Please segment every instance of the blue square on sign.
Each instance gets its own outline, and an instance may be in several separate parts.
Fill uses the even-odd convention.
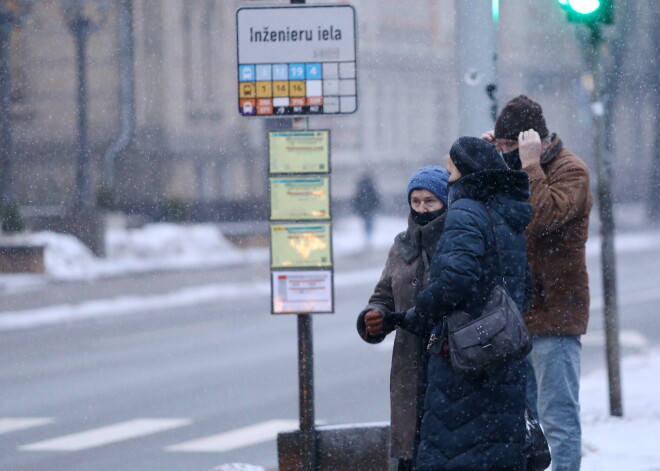
[[[318,80],[322,79],[322,67],[320,63],[308,63],[305,65],[306,69],[306,80]]]
[[[270,81],[272,80],[271,75],[271,65],[269,64],[258,64],[256,67],[256,81]]]
[[[301,63],[290,63],[289,66],[289,80],[305,80],[305,65]]]
[[[272,67],[273,81],[288,81],[288,68],[287,64],[274,64]]]
[[[239,82],[250,82],[255,81],[255,65],[239,65]]]

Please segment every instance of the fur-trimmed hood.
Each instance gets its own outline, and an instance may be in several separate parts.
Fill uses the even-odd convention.
[[[467,198],[486,203],[503,217],[515,232],[519,233],[523,231],[531,219],[531,206],[526,202],[530,195],[529,182],[527,172],[510,170],[487,170],[467,175],[451,184],[449,194],[449,206],[461,199]]]

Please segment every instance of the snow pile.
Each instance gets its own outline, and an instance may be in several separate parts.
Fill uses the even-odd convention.
[[[106,235],[106,258],[97,258],[72,235],[50,232],[27,233],[4,238],[10,243],[46,246],[45,255],[46,275],[0,275],[0,287],[5,289],[52,280],[80,280],[134,273],[177,269],[202,268],[254,263],[267,264],[270,256],[268,247],[239,248],[229,241],[216,224],[187,224],[153,223],[137,229],[108,228]],[[365,238],[361,220],[355,216],[332,221],[333,256],[338,257],[355,255],[367,249],[386,251],[391,245],[396,235],[407,227],[406,217],[389,217],[381,216],[376,218],[373,238],[368,244]],[[660,247],[660,231],[617,234],[615,242],[617,253]],[[592,258],[600,253],[600,238],[591,236],[587,244],[587,255]]]
[[[46,278],[64,280],[92,279],[105,276],[116,276],[122,274],[164,270],[212,267],[256,263],[267,264],[269,259],[269,248],[261,247],[240,249],[226,239],[216,224],[187,224],[153,223],[137,229],[109,228],[106,233],[106,258],[95,257],[88,248],[72,235],[45,231],[12,237],[11,243],[45,246]],[[348,218],[333,223],[333,253],[337,256],[345,256],[363,251],[366,245],[360,219]],[[382,217],[376,221],[374,235],[370,248],[385,250],[390,246],[396,234],[405,228],[405,219]],[[25,282],[26,275],[2,275],[0,279],[2,286],[17,285]]]
[[[583,437],[583,471],[612,471],[624,469],[632,471],[651,471],[660,469],[660,448],[657,443],[660,432],[660,350],[652,350],[624,358],[621,365],[622,377],[623,418],[609,417],[609,404],[607,375],[605,371],[596,371],[581,379],[581,396]]]

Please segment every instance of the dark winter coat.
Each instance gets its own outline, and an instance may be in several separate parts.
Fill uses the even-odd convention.
[[[427,334],[456,308],[478,317],[493,286],[504,277],[507,289],[521,310],[525,307],[529,281],[525,250],[524,230],[531,218],[531,207],[526,201],[529,195],[529,185],[526,173],[509,170],[488,170],[464,176],[451,186],[449,209],[442,238],[431,268],[430,285],[418,295],[416,309],[408,312],[402,326],[414,332]],[[525,433],[524,417],[526,373],[525,360],[517,361],[502,368],[482,382],[470,382],[455,374],[445,350],[439,342],[429,348],[428,379],[416,463],[418,471],[459,470],[524,470],[525,460],[522,450]],[[495,236],[501,257],[500,265]]]
[[[382,274],[367,305],[358,317],[357,328],[361,338],[365,340],[364,316],[367,311],[375,309],[387,316],[392,312],[405,311],[413,306],[415,296],[429,281],[429,265],[443,229],[446,212],[424,226],[417,225],[409,216],[407,230],[397,235],[391,248]],[[391,405],[390,454],[396,458],[412,459],[418,415],[417,411],[419,375],[424,366],[426,339],[397,328],[392,356],[390,396]],[[386,335],[375,337],[367,337],[366,341],[373,343],[381,342]]]
[[[541,158],[542,164],[529,166],[523,169],[528,172],[531,189],[530,202],[533,208],[533,218],[526,230],[528,258],[532,274],[532,298],[530,307],[525,314],[525,319],[532,335],[581,335],[587,332],[590,300],[585,250],[592,199],[589,171],[584,162],[564,148],[561,139],[554,135],[550,146]]]

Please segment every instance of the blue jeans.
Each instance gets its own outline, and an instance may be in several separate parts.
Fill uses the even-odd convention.
[[[527,393],[530,407],[539,419],[551,449],[552,471],[579,471],[581,460],[581,434],[579,392],[580,362],[581,343],[579,336],[544,335],[533,337],[533,349],[529,356],[530,373],[527,382]]]

